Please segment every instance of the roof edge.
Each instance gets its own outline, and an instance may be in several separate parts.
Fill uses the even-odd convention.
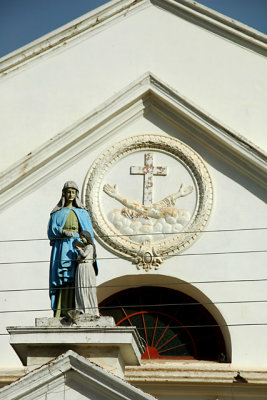
[[[197,19],[202,25],[206,24],[218,29],[219,27],[219,34],[225,33],[224,35],[235,41],[241,41],[242,45],[251,49],[263,55],[267,55],[267,35],[260,32],[244,24],[191,0],[112,0],[106,4],[76,19],[22,47],[8,54],[0,59],[0,75],[4,75],[33,59],[54,49],[58,46],[69,42],[86,32],[93,31],[102,27],[115,18],[118,17],[127,11],[151,4],[167,9],[172,12],[177,12],[190,19]]]
[[[196,1],[192,0],[151,0],[152,3],[162,5],[162,3],[178,7],[180,6],[184,6],[189,8],[193,11],[199,12],[204,16],[209,17],[228,26],[253,38],[263,42],[263,43],[267,43],[267,35],[233,18],[227,16],[221,13],[201,4]]]
[[[137,7],[143,3],[149,3],[149,0],[113,0],[91,11],[56,29],[44,35],[24,46],[0,58],[0,75],[6,75],[9,71],[14,69],[37,57],[54,49],[60,45],[66,44],[77,37],[86,32],[95,30],[109,22],[115,17],[119,17],[123,13]]]
[[[115,398],[114,395],[118,396],[121,394],[125,395],[130,399],[135,398],[139,400],[156,400],[154,397],[111,373],[89,360],[78,354],[72,350],[69,350],[65,353],[64,353],[40,367],[28,373],[15,382],[0,389],[1,394],[7,397],[7,399],[16,398],[23,398],[30,394],[33,394],[34,389],[40,388],[65,375],[68,371],[73,370],[88,380],[88,385],[93,383],[98,385],[105,390],[109,390],[111,394],[111,398]]]

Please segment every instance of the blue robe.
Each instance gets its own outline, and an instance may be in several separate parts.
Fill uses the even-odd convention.
[[[51,303],[51,307],[54,311],[57,307],[57,302],[58,292],[57,288],[63,287],[64,285],[73,283],[74,287],[77,254],[77,249],[73,246],[75,240],[79,239],[79,235],[77,232],[73,232],[73,237],[69,238],[65,237],[62,233],[63,228],[70,210],[73,210],[78,218],[80,230],[84,230],[89,232],[93,239],[93,230],[90,216],[87,210],[80,208],[73,207],[67,208],[65,207],[51,214],[48,227],[48,235],[52,249],[50,263],[50,274],[49,283]],[[96,260],[94,266],[94,268],[97,276],[98,270]]]

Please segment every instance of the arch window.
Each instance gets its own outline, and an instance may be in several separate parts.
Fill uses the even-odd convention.
[[[171,289],[160,287],[152,287],[148,286],[125,290],[115,294],[104,301],[100,305],[100,311],[102,315],[110,315],[114,317],[117,326],[136,326],[143,341],[145,347],[145,351],[142,356],[143,359],[150,359],[154,358],[162,359],[166,358],[179,359],[190,359],[220,361],[227,361],[225,356],[226,352],[223,337],[220,329],[214,319],[204,306],[184,293]]]

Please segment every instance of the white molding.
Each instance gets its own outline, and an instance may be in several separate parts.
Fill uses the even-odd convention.
[[[234,396],[251,399],[260,398],[266,398],[267,382],[267,374],[266,369],[254,369],[235,367],[231,364],[221,364],[212,362],[172,361],[168,363],[145,362],[140,367],[126,367],[126,373],[125,378],[126,382],[92,363],[70,350],[51,362],[27,374],[23,377],[0,390],[0,398],[7,400],[27,398],[29,400],[35,399],[41,393],[46,393],[48,389],[56,391],[64,386],[65,376],[67,384],[79,381],[80,385],[88,391],[97,389],[99,393],[107,393],[110,399],[156,400],[153,396],[143,392],[142,390],[155,392],[159,395],[174,395],[184,399],[193,395],[199,398],[210,396],[229,398]],[[246,379],[248,383],[239,383],[235,378],[239,372],[242,377]],[[69,371],[73,374],[68,375]]]
[[[75,39],[80,37],[84,34],[94,34],[99,31],[107,28],[116,18],[125,17],[125,13],[130,14],[138,8],[143,7],[147,7],[149,2],[148,0],[114,0],[94,10],[47,34],[11,53],[5,56],[0,59],[0,76],[8,74],[11,71],[40,56],[42,56],[65,45]]]
[[[243,46],[261,54],[267,56],[267,35],[248,26],[232,18],[226,16],[192,0],[151,0],[152,3],[173,13],[202,27]]]
[[[66,375],[68,377],[67,384],[73,380],[82,377],[84,386],[90,395],[90,391],[102,393],[104,399],[155,400],[155,398],[108,372],[87,360],[83,357],[70,350],[64,354],[40,368],[29,373],[18,381],[11,384],[5,387],[0,390],[0,397],[6,400],[19,399],[36,399],[36,391],[46,393],[48,385],[53,385],[53,392],[59,384],[64,384]],[[71,371],[76,371],[76,377],[67,373]]]
[[[228,39],[263,55],[267,56],[267,36],[258,31],[195,2],[190,0],[113,0],[102,6],[45,35],[25,46],[3,57],[0,61],[0,74],[4,75],[41,55],[47,54],[51,51],[56,49],[85,34],[94,34],[101,29],[107,28],[111,22],[120,17],[131,14],[141,8],[150,6],[152,4],[178,15],[183,18],[191,21]]]
[[[236,368],[234,365],[226,363],[220,363],[205,361],[176,361],[174,360],[168,364],[159,362],[143,362],[141,366],[127,366],[125,372],[125,379],[133,384],[145,382],[153,383],[174,382],[178,384],[187,382],[189,384],[232,384],[233,382],[238,383],[238,381],[235,382],[235,377],[238,373],[247,380],[249,384],[267,385],[267,373],[266,369],[258,369],[258,370],[240,366]]]
[[[163,83],[148,71],[131,84],[84,117],[83,119],[57,135],[4,171],[0,175],[0,211],[4,209],[24,196],[39,187],[53,176],[59,173],[84,155],[88,150],[93,148],[102,141],[105,137],[114,135],[116,130],[151,108],[164,118],[168,119],[180,129],[186,132],[227,162],[255,181],[259,185],[266,187],[266,157],[265,153],[243,137],[229,129],[179,94],[169,86]]]

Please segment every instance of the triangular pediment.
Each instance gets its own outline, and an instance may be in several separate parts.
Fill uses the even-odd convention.
[[[95,146],[108,135],[138,115],[145,114],[148,110],[152,110],[173,123],[180,129],[195,137],[233,165],[254,179],[260,184],[264,184],[264,176],[265,172],[264,155],[260,150],[243,138],[206,114],[174,90],[149,73],[143,76],[93,111],[83,119],[45,144],[28,155],[11,168],[3,172],[0,178],[2,198],[1,206],[3,207],[18,199],[20,195],[25,193],[51,176],[65,168],[77,158],[83,155],[86,150]]]
[[[2,58],[0,62],[0,74],[4,75],[32,60],[50,53],[51,51],[60,50],[61,46],[81,38],[85,35],[93,35],[118,21],[122,18],[128,17],[133,13],[138,12],[142,9],[151,6],[156,6],[205,29],[206,29],[239,45],[266,56],[267,52],[266,35],[235,20],[217,12],[194,1],[188,0],[178,0],[174,1],[164,0],[120,0],[118,1],[111,1],[101,7],[78,18],[54,31],[15,51]]]
[[[127,383],[121,379],[92,363],[83,357],[70,350],[69,351],[50,362],[42,367],[31,372],[19,380],[0,390],[0,397],[6,400],[17,399],[32,399],[61,398],[59,394],[68,393],[67,398],[83,399],[85,398],[92,399],[113,400],[125,398],[135,400],[151,400],[155,399],[153,396],[149,395]]]
[[[107,137],[114,134],[119,129],[139,116],[145,116],[150,111],[171,122],[176,128],[192,137],[229,164],[240,171],[260,185],[264,186],[266,169],[264,153],[258,148],[243,137],[234,132],[193,104],[187,99],[149,72],[132,83],[82,119],[72,126],[30,153],[10,168],[6,170],[0,175],[1,199],[0,207],[3,209],[45,182],[52,176],[62,171],[81,157],[90,149],[98,145]]]

